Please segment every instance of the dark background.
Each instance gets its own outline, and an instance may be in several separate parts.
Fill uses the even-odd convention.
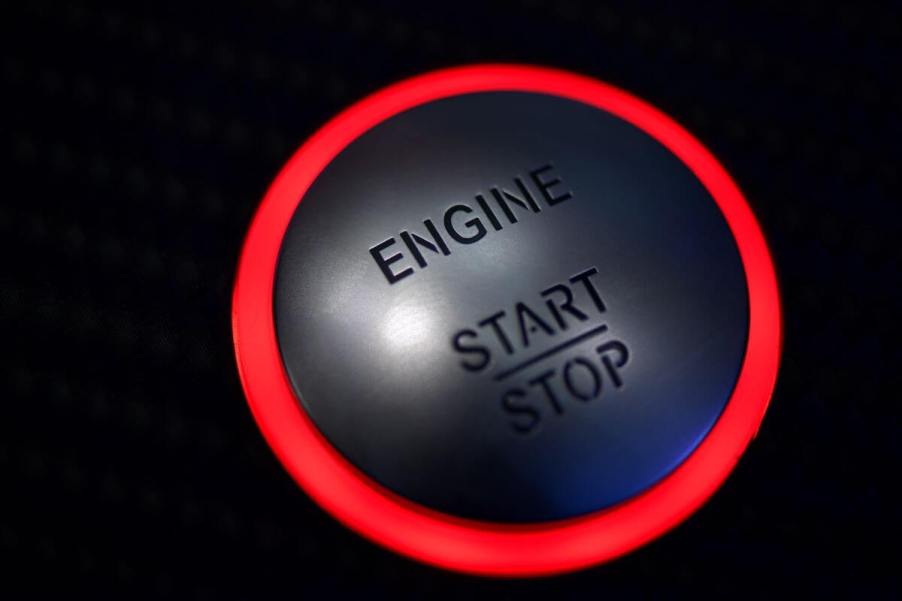
[[[888,597],[899,594],[898,508],[889,487],[900,476],[899,345],[893,334],[899,302],[899,224],[892,218],[900,195],[900,12],[863,4],[765,2],[745,7],[691,3],[502,2],[488,6],[282,1],[240,7],[29,2],[2,8],[2,165],[0,317],[7,356],[0,366],[4,406],[0,426],[0,593],[95,592],[103,596],[205,598],[280,592],[293,598],[372,597],[552,598],[809,596]],[[347,104],[395,80],[433,68],[489,60],[539,63],[587,73],[636,93],[682,122],[721,159],[747,194],[769,238],[781,278],[786,330],[784,361],[770,411],[758,436],[726,484],[705,507],[670,534],[618,561],[579,573],[536,581],[495,581],[451,574],[411,562],[360,539],[317,508],[283,471],[261,437],[244,401],[231,352],[230,288],[244,232],[271,178],[301,141]]]

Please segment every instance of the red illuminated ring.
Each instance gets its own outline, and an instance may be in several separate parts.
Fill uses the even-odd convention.
[[[528,66],[482,65],[441,70],[402,81],[361,100],[328,122],[299,149],[280,172],[261,203],[245,240],[234,288],[232,322],[237,361],[246,396],[262,433],[290,474],[315,501],[349,527],[390,549],[425,562],[458,571],[501,576],[543,575],[577,569],[622,555],[671,529],[700,507],[725,480],[759,427],[774,388],[782,342],[781,312],[774,267],[760,228],[736,184],[709,151],[672,119],[630,94],[595,80],[562,71]],[[558,96],[591,105],[627,121],[655,138],[688,166],[717,202],[736,240],[746,276],[749,298],[749,334],[743,365],[731,397],[718,421],[692,454],[668,476],[643,493],[613,507],[581,517],[537,524],[513,525],[466,520],[420,506],[384,488],[355,468],[326,440],[299,405],[284,369],[274,330],[273,303],[274,276],[281,243],[293,213],[313,181],[340,152],[368,130],[403,111],[435,100],[461,94],[496,91],[530,92]]]

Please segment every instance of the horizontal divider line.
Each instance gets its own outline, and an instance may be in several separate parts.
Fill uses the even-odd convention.
[[[506,370],[497,374],[494,378],[495,381],[500,381],[526,368],[559,352],[577,344],[587,339],[604,332],[608,329],[607,325],[603,324],[590,330],[541,353]]]

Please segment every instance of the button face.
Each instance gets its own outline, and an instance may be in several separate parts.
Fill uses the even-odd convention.
[[[781,313],[773,264],[759,227],[736,185],[708,151],[676,123],[640,100],[606,84],[564,72],[533,67],[490,65],[440,71],[401,82],[357,103],[324,126],[290,160],[267,193],[249,230],[238,269],[233,300],[233,329],[239,372],[256,422],[289,473],[320,505],[349,526],[391,549],[435,565],[474,573],[515,576],[556,573],[611,559],[653,539],[699,508],[725,479],[759,427],[775,384],[782,338]]]
[[[274,290],[275,325],[284,365],[304,409],[329,442],[354,465],[389,490],[432,509],[467,518],[499,522],[537,522],[572,517],[603,509],[644,491],[677,466],[703,438],[722,411],[735,385],[747,342],[748,310],[744,273],[735,242],[715,201],[686,165],[641,129],[587,104],[541,93],[488,92],[455,96],[420,105],[384,121],[348,145],[315,180],[296,209],[282,243]]]

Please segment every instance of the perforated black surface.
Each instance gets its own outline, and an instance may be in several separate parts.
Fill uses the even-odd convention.
[[[900,196],[898,135],[902,134],[898,12],[867,5],[757,3],[755,7],[523,1],[483,7],[283,1],[242,7],[29,2],[2,7],[3,89],[0,315],[7,349],[2,367],[4,409],[0,424],[0,596],[79,591],[114,597],[217,598],[259,592],[309,598],[330,596],[511,598],[825,596],[890,597],[899,590],[892,552],[899,512],[888,487],[899,474],[898,344],[894,334],[899,301],[899,224],[892,217]],[[578,574],[542,581],[488,581],[441,572],[392,555],[348,532],[310,502],[283,471],[261,438],[246,407],[233,362],[229,321],[231,281],[244,230],[272,176],[302,140],[349,102],[402,77],[445,65],[490,60],[534,62],[580,71],[626,88],[673,115],[715,152],[742,186],[762,222],[780,270],[786,321],[784,362],[773,402],[760,434],[724,487],[701,511],[669,535],[624,559]]]

